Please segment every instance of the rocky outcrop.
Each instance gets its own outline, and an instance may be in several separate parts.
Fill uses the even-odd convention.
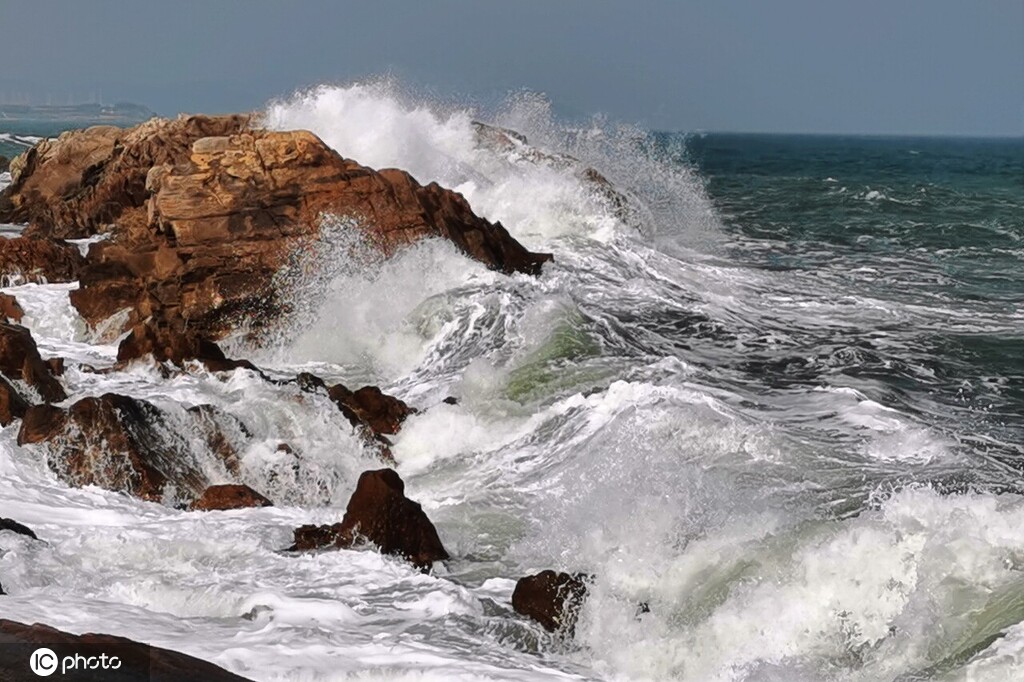
[[[0,285],[16,285],[26,283],[48,283],[69,282],[77,279],[85,260],[76,246],[57,240],[20,236],[12,239],[0,238]]]
[[[66,409],[45,405],[32,406],[24,415],[18,437],[19,445],[44,443],[49,467],[70,486],[93,485],[153,501],[165,501],[165,495],[173,490],[176,501],[193,499],[205,491],[210,482],[205,473],[207,462],[200,461],[188,440],[176,429],[198,433],[215,425],[209,412],[217,410],[209,406],[198,414],[187,412],[190,422],[175,425],[165,413],[149,402],[110,393],[101,396],[84,398]],[[232,461],[233,449],[219,450],[212,447],[202,453],[221,463],[226,472],[237,471],[237,460]],[[211,434],[205,441],[209,445],[214,440]]]
[[[340,383],[327,389],[329,396],[354,426],[366,425],[374,435],[396,435],[405,419],[417,411],[398,398],[384,394],[377,386],[365,386],[353,392]]]
[[[125,218],[129,223],[144,217],[144,206],[147,199],[146,178],[150,168],[163,164],[177,164],[189,161],[192,144],[203,137],[230,135],[246,129],[249,124],[249,115],[228,116],[185,116],[174,119],[153,119],[135,127],[127,129],[110,126],[98,126],[62,133],[58,138],[44,140],[17,158],[12,165],[12,183],[5,192],[11,206],[6,212],[0,211],[0,222],[30,223],[32,233],[61,238],[81,238],[106,230],[108,225]]]
[[[0,426],[6,426],[12,423],[16,418],[22,418],[31,405],[19,392],[15,387],[10,384],[7,380],[0,376]]]
[[[382,553],[401,556],[423,570],[428,570],[434,562],[448,559],[449,555],[442,545],[435,528],[419,504],[405,497],[403,481],[393,469],[384,469],[363,472],[349,501],[342,522],[328,526],[303,526],[295,530],[292,551],[309,550],[327,547],[341,548],[352,547],[364,540],[377,546]]]
[[[0,679],[12,682],[27,682],[40,678],[29,670],[29,657],[40,647],[49,648],[56,656],[56,662],[62,662],[66,656],[82,658],[77,667],[55,675],[55,680],[62,676],[82,682],[113,682],[117,681],[176,682],[194,681],[213,682],[250,682],[246,679],[206,661],[181,653],[133,641],[125,638],[102,634],[89,634],[75,635],[40,624],[29,625],[8,620],[0,620],[0,643],[6,654],[0,657]],[[95,667],[86,669],[86,659],[91,658]],[[112,657],[117,657],[117,669],[112,668]]]
[[[159,363],[167,362],[180,366],[190,361],[199,361],[211,371],[227,371],[242,368],[263,374],[251,361],[228,359],[218,345],[190,330],[183,320],[155,320],[151,319],[135,325],[119,345],[117,356],[118,365],[122,366],[140,358],[150,357]]]
[[[301,373],[294,380],[302,390],[309,392],[325,392],[354,427],[366,446],[374,449],[382,460],[392,465],[395,461],[390,450],[391,443],[386,436],[397,434],[403,422],[410,415],[418,411],[398,398],[385,394],[377,386],[365,386],[354,391],[341,384],[329,386],[320,378],[310,373]]]
[[[321,217],[331,213],[387,254],[425,237],[443,237],[471,256],[500,271],[536,273],[551,256],[527,252],[502,226],[477,217],[460,195],[434,184],[422,186],[405,172],[392,169],[375,171],[337,154],[311,133],[250,130],[248,117],[189,117],[170,120],[155,119],[128,131],[104,126],[65,134],[56,140],[44,141],[18,159],[12,182],[0,199],[0,221],[32,222],[29,233],[68,238],[109,230],[113,237],[90,248],[89,265],[80,272],[81,288],[72,293],[72,302],[91,325],[125,309],[131,310],[129,325],[150,318],[183,319],[202,336],[216,339],[243,318],[257,328],[286,310],[273,277],[288,265],[293,265],[320,235]]]
[[[222,484],[208,487],[199,498],[190,505],[189,510],[196,511],[229,510],[235,509],[272,506],[272,502],[260,493],[245,485],[233,484]]]
[[[65,392],[59,381],[53,376],[52,369],[41,357],[31,333],[27,328],[13,324],[0,322],[0,371],[6,378],[22,382],[36,391],[45,402],[59,402],[66,398]]]
[[[0,173],[8,172],[10,167],[10,159],[3,155],[0,155]]]
[[[547,570],[535,575],[525,577],[518,580],[512,597],[512,605],[516,612],[527,616],[538,622],[549,632],[563,631],[571,635],[581,606],[586,594],[586,576],[582,574],[571,575],[567,573]]]
[[[24,311],[18,302],[16,298],[12,295],[0,292],[0,316],[8,322],[20,323],[24,315]]]

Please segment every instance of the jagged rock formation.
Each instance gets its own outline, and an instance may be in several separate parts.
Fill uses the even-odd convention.
[[[364,540],[376,545],[382,553],[401,556],[423,570],[428,570],[434,562],[448,559],[449,555],[442,545],[435,528],[419,504],[405,497],[404,482],[392,468],[363,472],[349,501],[342,522],[327,526],[303,526],[295,530],[292,551],[317,549],[325,547],[344,548],[354,546]]]
[[[433,184],[422,186],[404,171],[388,169],[378,172],[341,157],[308,131],[280,132],[250,129],[248,116],[192,116],[169,120],[155,119],[127,131],[104,126],[64,134],[56,140],[45,141],[16,159],[12,184],[0,196],[0,221],[31,222],[30,234],[69,238],[110,231],[113,238],[92,246],[87,265],[78,273],[82,288],[72,293],[72,302],[87,321],[94,325],[127,308],[129,326],[150,318],[187,320],[189,327],[205,337],[218,338],[244,320],[256,330],[286,311],[274,276],[301,256],[319,236],[322,215],[341,216],[385,253],[432,235],[448,239],[465,253],[500,271],[537,274],[549,255],[530,253],[502,227],[475,216],[462,196]]]
[[[15,285],[27,283],[49,283],[68,282],[76,280],[85,261],[77,247],[59,240],[21,236],[12,239],[0,238],[0,282],[4,285]]]
[[[65,409],[49,405],[35,405],[26,411],[18,436],[18,444],[45,444],[49,466],[63,481],[74,486],[93,485],[153,501],[163,501],[170,485],[179,499],[195,498],[204,492],[210,483],[188,441],[181,436],[164,412],[149,402],[109,393],[101,396],[84,398]],[[219,419],[219,410],[210,406],[199,406],[186,412],[191,422],[178,426],[204,435],[209,454],[223,464],[225,472],[238,473],[237,454]]]
[[[66,398],[65,392],[59,381],[54,377],[51,365],[43,361],[30,331],[26,328],[18,325],[0,322],[0,373],[8,379],[22,382],[36,391],[45,402],[59,402]]]
[[[4,319],[9,322],[20,323],[24,315],[24,311],[14,296],[6,293],[0,293],[0,318]]]

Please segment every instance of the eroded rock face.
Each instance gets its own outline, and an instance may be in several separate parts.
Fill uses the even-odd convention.
[[[9,322],[20,323],[24,315],[24,311],[18,302],[15,296],[0,292],[0,316]]]
[[[196,498],[210,485],[201,462],[187,439],[176,428],[201,433],[202,423],[197,417],[193,423],[174,424],[165,413],[150,402],[110,393],[98,397],[83,398],[65,410],[49,405],[38,405],[26,410],[18,437],[18,444],[46,444],[48,466],[65,482],[74,486],[93,485],[153,501],[163,501],[170,485],[179,499]],[[237,461],[231,462],[232,451],[217,451],[212,447],[205,454],[222,463],[226,471],[237,470]]]
[[[243,319],[258,327],[283,311],[274,275],[293,263],[319,237],[322,214],[340,216],[386,254],[428,236],[445,237],[467,254],[502,272],[537,273],[550,255],[529,253],[500,226],[475,216],[462,196],[433,184],[423,187],[404,171],[389,169],[378,172],[341,157],[311,133],[250,130],[248,117],[191,117],[170,120],[155,119],[130,130],[100,127],[65,134],[56,140],[44,141],[19,158],[13,184],[0,196],[0,221],[32,222],[29,233],[63,238],[110,231],[111,238],[90,248],[89,263],[79,274],[81,289],[72,293],[72,302],[87,321],[94,325],[123,309],[131,310],[129,325],[150,318],[185,319],[198,334],[215,339]]]
[[[419,504],[404,496],[404,482],[392,468],[362,472],[355,491],[350,499],[342,522],[328,526],[303,526],[295,530],[293,551],[331,547],[342,548],[356,546],[363,539],[377,546],[382,553],[403,557],[421,569],[427,570],[437,561],[448,559],[449,555],[443,546],[434,527]]]
[[[174,119],[153,119],[133,128],[125,129],[109,126],[99,126],[62,133],[58,138],[44,140],[20,156],[12,166],[12,185],[3,193],[9,198],[10,208],[5,212],[0,208],[0,222],[30,223],[31,233],[66,239],[86,237],[105,230],[107,225],[119,220],[133,209],[143,208],[148,196],[145,185],[148,171],[155,165],[183,163],[190,158],[192,142],[204,137],[237,133],[249,127],[249,117],[245,115],[227,116],[184,116]],[[130,222],[140,214],[126,216]]]
[[[18,325],[0,322],[0,372],[8,379],[21,381],[36,390],[45,402],[59,402],[66,398],[65,392],[59,381],[54,377],[50,366],[42,360],[30,331],[26,328]]]
[[[85,262],[78,247],[58,240],[20,236],[12,239],[0,238],[0,283],[7,285],[14,285],[26,283],[49,283],[70,282],[78,279],[80,271]]]
[[[99,668],[90,670],[79,668],[68,676],[81,682],[124,682],[144,680],[148,682],[182,682],[188,680],[201,680],[205,682],[250,682],[245,678],[231,673],[213,664],[185,654],[136,642],[125,638],[101,634],[73,635],[42,624],[29,625],[8,620],[0,620],[0,642],[7,654],[0,657],[0,679],[16,682],[38,679],[34,673],[29,672],[28,661],[34,650],[40,647],[50,648],[60,658],[77,655],[97,657],[97,665],[101,665],[100,654],[118,657],[119,666],[116,670]]]
[[[518,580],[512,598],[512,605],[516,612],[527,616],[538,622],[547,630],[553,632],[561,630],[571,634],[577,618],[579,609],[586,594],[586,576],[579,574],[573,575],[566,573],[547,570],[535,575],[525,577]]]
[[[0,376],[0,426],[6,426],[13,422],[16,418],[22,418],[31,405],[18,391],[14,386],[10,384],[7,380]]]
[[[272,502],[260,493],[245,485],[235,484],[222,484],[208,487],[199,498],[190,505],[190,510],[195,511],[227,510],[244,508],[272,506]]]
[[[386,436],[397,434],[404,420],[410,415],[418,411],[396,397],[385,394],[377,386],[365,386],[354,391],[341,384],[329,386],[319,377],[309,373],[302,373],[296,377],[296,382],[302,390],[310,392],[325,392],[355,429],[365,444],[376,451],[379,457],[385,462],[391,464],[395,463],[391,450],[391,443]]]
[[[376,435],[396,435],[405,419],[417,411],[398,398],[385,394],[377,386],[365,386],[353,392],[340,383],[328,388],[328,394],[354,426],[365,425]]]

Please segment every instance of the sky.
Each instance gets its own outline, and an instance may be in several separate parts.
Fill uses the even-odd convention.
[[[183,111],[210,113],[257,109],[273,98],[321,83],[342,83],[388,74],[412,88],[442,97],[488,101],[522,89],[546,93],[558,113],[574,118],[596,114],[661,130],[895,134],[1024,135],[1024,0],[635,0],[624,2],[597,0],[379,0],[351,2],[336,0],[183,0],[151,2],[120,0],[0,0],[0,102],[30,96],[36,103],[101,100],[137,102],[167,116]]]

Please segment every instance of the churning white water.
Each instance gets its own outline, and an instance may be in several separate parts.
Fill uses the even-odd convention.
[[[379,466],[327,398],[271,384],[244,370],[217,377],[198,368],[169,380],[145,366],[105,375],[82,371],[74,365],[111,366],[117,350],[84,327],[67,300],[69,285],[13,286],[44,356],[68,357],[69,401],[110,391],[147,399],[172,412],[209,402],[240,418],[254,437],[242,458],[242,478],[277,502],[274,508],[193,514],[95,489],[67,489],[48,469],[37,451],[16,446],[17,423],[0,432],[0,513],[33,527],[45,544],[0,532],[3,617],[71,630],[119,634],[206,658],[254,680],[406,679],[411,680],[745,680],[1020,679],[1024,668],[1024,500],[992,493],[951,494],[936,483],[969,464],[957,438],[937,422],[873,402],[859,387],[826,381],[813,389],[772,384],[771,366],[758,374],[742,362],[807,330],[865,327],[884,314],[892,323],[925,324],[939,311],[867,298],[855,291],[831,296],[802,274],[759,271],[730,262],[724,235],[694,173],[653,153],[639,130],[601,125],[561,128],[538,97],[515,97],[487,119],[526,134],[532,147],[577,158],[579,165],[555,163],[524,149],[499,151],[479,143],[472,122],[480,113],[418,101],[386,83],[320,88],[269,105],[264,117],[270,128],[309,128],[343,155],[373,167],[397,167],[465,194],[477,213],[501,222],[527,247],[556,254],[540,278],[494,274],[442,242],[423,242],[384,262],[351,248],[324,248],[310,281],[295,284],[304,312],[267,347],[247,350],[258,364],[283,377],[304,369],[350,384],[374,383],[423,410],[405,423],[393,450],[410,497],[422,503],[454,559],[432,576],[368,550],[296,556],[281,553],[299,524],[337,522],[360,471]],[[512,613],[509,601],[515,578],[546,567],[594,575],[574,640],[560,640]],[[589,165],[603,173],[632,203],[631,221],[578,172]]]

